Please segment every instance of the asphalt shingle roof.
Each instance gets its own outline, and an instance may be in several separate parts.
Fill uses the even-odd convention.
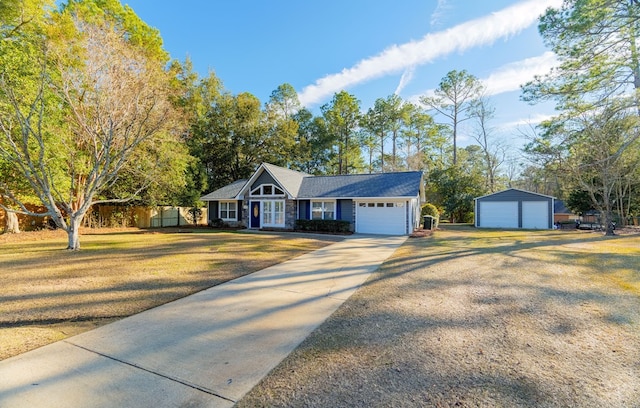
[[[557,214],[572,214],[572,211],[567,208],[565,204],[562,200],[555,200],[554,203],[554,213]]]
[[[265,163],[263,165],[292,197],[299,199],[322,198],[360,198],[415,197],[421,194],[422,173],[418,171],[370,174],[364,174],[329,176],[315,176]],[[201,197],[203,201],[234,199],[247,184],[247,180],[239,180]]]
[[[387,197],[414,197],[420,194],[420,186],[422,178],[422,172],[397,172],[393,173],[365,174],[332,176],[310,176],[303,179],[298,198],[364,198]]]
[[[303,179],[310,176],[309,174],[296,171],[284,168],[267,163],[263,163],[263,165],[276,179],[286,191],[294,197],[298,195]]]
[[[243,180],[238,180],[228,185],[218,189],[200,198],[203,201],[215,200],[226,199],[232,199],[236,197],[240,191],[247,181],[246,179],[241,179]]]

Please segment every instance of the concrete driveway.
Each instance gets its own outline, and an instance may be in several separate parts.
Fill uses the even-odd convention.
[[[405,241],[406,237],[355,235],[342,241],[286,262],[102,327],[0,362],[0,407],[230,407],[294,349],[333,312]]]

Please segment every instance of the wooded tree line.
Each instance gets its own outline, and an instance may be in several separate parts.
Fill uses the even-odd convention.
[[[201,194],[250,175],[262,161],[314,174],[343,174],[424,169],[443,179],[452,175],[444,170],[460,161],[466,168],[464,175],[474,174],[473,189],[478,193],[494,186],[497,159],[486,172],[484,164],[495,156],[489,149],[467,148],[462,161],[457,158],[456,136],[459,122],[476,114],[474,98],[480,95],[479,81],[464,71],[450,73],[434,96],[424,102],[446,113],[450,102],[456,107],[450,124],[436,123],[424,108],[393,95],[378,99],[370,109],[363,111],[359,99],[345,91],[336,93],[317,115],[301,106],[292,85],[281,84],[264,104],[251,93],[230,94],[213,71],[204,78],[194,72],[191,62],[172,60],[162,46],[161,33],[145,24],[133,10],[116,0],[70,0],[57,6],[52,0],[15,0],[1,3],[0,24],[0,205],[10,214],[21,213],[35,215],[25,204],[40,203],[48,210],[43,213],[69,234],[69,249],[79,249],[78,228],[88,210],[96,203],[169,204],[195,207]],[[460,87],[467,95],[459,97]]]
[[[540,19],[539,30],[545,42],[558,56],[561,65],[546,76],[537,78],[523,87],[523,99],[532,102],[551,100],[556,101],[557,116],[543,123],[525,149],[534,164],[530,172],[532,181],[550,194],[565,198],[574,211],[581,212],[594,209],[602,213],[608,236],[613,233],[611,222],[615,213],[618,222],[626,222],[628,217],[640,215],[640,157],[639,150],[640,122],[640,59],[637,48],[640,25],[640,2],[636,0],[565,0],[562,8],[548,10]]]
[[[302,106],[292,85],[281,84],[264,104],[251,93],[230,94],[213,71],[203,78],[194,71],[191,62],[172,60],[162,46],[161,36],[118,0],[70,0],[58,6],[52,0],[10,0],[0,3],[0,203],[8,212],[30,213],[24,203],[41,202],[54,223],[69,233],[69,249],[79,249],[78,226],[92,204],[111,202],[195,206],[201,194],[250,175],[262,161],[314,174],[343,174],[411,170],[426,171],[428,197],[453,221],[469,220],[474,197],[506,187],[527,185],[562,198],[570,192],[585,191],[594,205],[610,213],[616,205],[628,214],[635,210],[637,191],[637,90],[640,83],[636,45],[638,1],[616,1],[566,0],[561,10],[550,10],[540,19],[540,33],[563,62],[557,70],[524,86],[523,98],[532,102],[555,98],[561,115],[543,125],[526,148],[533,162],[517,181],[514,166],[506,166],[507,152],[492,132],[493,109],[477,79],[465,70],[448,72],[434,92],[414,104],[395,95],[378,98],[370,109],[363,109],[357,97],[345,91],[339,92],[315,114]],[[461,149],[458,145],[462,132],[476,142]],[[553,181],[542,186],[535,177]]]

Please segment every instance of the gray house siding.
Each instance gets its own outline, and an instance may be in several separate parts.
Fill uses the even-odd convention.
[[[218,218],[218,201],[209,201],[208,204],[208,224],[211,225],[213,221],[214,220]]]
[[[310,218],[311,205],[310,200],[300,200],[298,203],[298,219],[307,220],[311,219]]]
[[[353,200],[347,199],[343,199],[341,200],[337,200],[337,207],[339,208],[340,214],[339,219],[345,221],[352,223],[354,222],[353,209]]]
[[[536,194],[518,190],[507,190],[479,198],[477,200],[488,201],[546,201],[550,201],[550,197],[548,197]]]
[[[282,189],[282,186],[274,180],[271,176],[267,171],[263,171],[260,175],[250,187],[250,191],[261,185],[266,184],[272,184],[277,186]]]

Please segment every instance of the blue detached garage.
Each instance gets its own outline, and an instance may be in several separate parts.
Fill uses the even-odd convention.
[[[475,203],[475,226],[480,228],[541,229],[553,229],[553,219],[554,197],[532,192],[511,188],[502,191],[476,198]]]

